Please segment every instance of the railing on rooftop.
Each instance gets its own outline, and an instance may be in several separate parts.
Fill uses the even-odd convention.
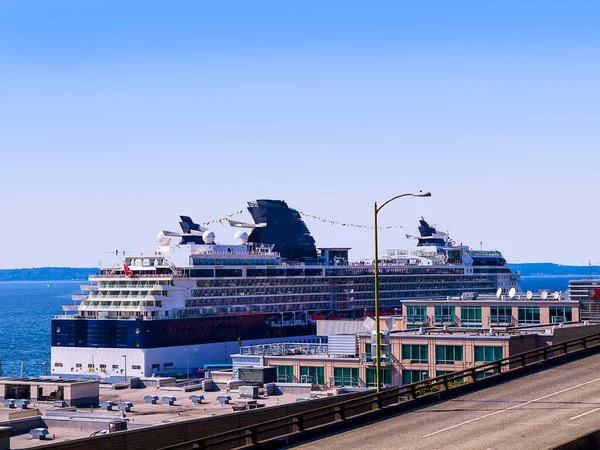
[[[306,431],[361,417],[361,421],[368,421],[368,414],[381,410],[397,407],[411,400],[436,394],[442,391],[457,389],[466,384],[481,382],[483,378],[489,379],[504,373],[536,365],[544,361],[556,360],[567,355],[580,353],[591,348],[600,349],[600,333],[591,335],[536,349],[495,361],[441,376],[402,386],[385,388],[379,393],[370,391],[361,396],[355,396],[345,401],[316,408],[310,410],[239,428],[167,447],[164,450],[179,450],[195,448],[207,449],[212,448],[233,448],[270,442],[275,445],[278,439],[296,435]]]
[[[434,315],[433,320],[434,324],[439,325],[439,324],[446,325],[456,325],[459,321],[457,316],[453,315]]]
[[[328,344],[312,343],[276,343],[274,344],[268,344],[243,347],[239,350],[241,355],[267,355],[271,356],[294,355],[328,355]]]
[[[421,324],[425,325],[428,323],[428,319],[427,315],[403,315],[402,318],[406,324]]]

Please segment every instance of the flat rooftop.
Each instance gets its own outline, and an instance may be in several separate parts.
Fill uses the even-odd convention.
[[[435,335],[439,336],[443,335],[480,336],[513,336],[537,334],[550,335],[554,334],[555,329],[580,328],[591,327],[600,325],[600,323],[594,322],[585,323],[577,322],[564,322],[562,323],[536,324],[536,325],[513,327],[498,327],[486,328],[464,327],[425,327],[407,330],[393,330],[389,331],[390,336],[417,335]],[[365,332],[360,335],[370,335],[370,333]],[[590,329],[590,334],[595,331]]]
[[[25,377],[21,378],[15,377],[0,377],[0,384],[37,385],[43,384],[50,385],[63,385],[65,386],[77,384],[84,384],[99,383],[99,380],[76,379],[72,378],[48,377]]]
[[[134,405],[131,412],[126,412],[126,417],[129,421],[129,429],[138,428],[145,426],[159,425],[165,421],[183,421],[233,413],[232,404],[238,400],[242,400],[235,389],[228,393],[224,390],[207,392],[201,390],[185,392],[149,387],[140,389],[123,389],[115,390],[104,388],[100,390],[100,402],[111,401],[117,404],[121,402],[130,402]],[[49,438],[45,440],[32,440],[28,432],[11,436],[11,448],[31,448],[90,436],[95,431],[108,429],[108,422],[113,419],[120,418],[121,412],[116,405],[112,411],[105,411],[98,407],[94,408],[80,408],[76,409],[56,408],[50,403],[36,403],[30,406],[39,409],[44,419],[54,419],[53,423],[63,422],[65,426],[49,426]],[[281,405],[295,402],[297,398],[306,396],[291,394],[282,394],[273,396],[263,396],[256,400],[260,403],[265,403],[265,407]],[[143,401],[144,397],[149,395],[161,397],[175,396],[176,400],[174,406],[159,404],[148,404]],[[229,395],[232,399],[230,405],[222,405],[215,399],[222,395]],[[188,398],[193,395],[203,395],[206,399],[200,404],[194,404]],[[84,421],[86,430],[81,430],[79,426],[73,427],[73,420],[78,421]],[[323,397],[327,396],[327,391],[317,393]]]

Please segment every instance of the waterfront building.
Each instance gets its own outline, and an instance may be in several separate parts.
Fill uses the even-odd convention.
[[[517,354],[533,349],[586,335],[600,332],[600,324],[574,323],[563,323],[520,327],[477,329],[447,327],[416,330],[392,331],[382,335],[382,381],[385,386],[408,384]],[[279,383],[311,383],[331,388],[344,386],[375,387],[375,335],[370,333],[331,335],[327,344],[276,344],[242,347],[239,353],[232,355],[233,367],[232,378],[239,367],[250,366],[276,366]]]
[[[580,304],[581,311],[580,313],[583,320],[600,320],[600,278],[588,278],[586,279],[573,279],[569,281],[569,297],[571,300]]]
[[[517,326],[580,321],[580,305],[579,301],[563,293],[543,291],[539,293],[521,293],[511,296],[503,294],[499,295],[481,295],[467,294],[457,297],[448,297],[444,299],[408,299],[403,301],[401,317],[396,321],[395,329],[408,329],[433,326],[487,327],[502,326]]]

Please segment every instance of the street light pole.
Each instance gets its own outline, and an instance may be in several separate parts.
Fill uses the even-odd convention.
[[[127,364],[126,360],[127,356],[126,355],[122,355],[122,356],[124,359],[124,382],[127,382]]]
[[[405,196],[422,197],[431,197],[431,192],[424,193],[420,192],[418,193],[407,193],[396,196],[388,200],[378,207],[377,202],[374,203],[374,251],[375,255],[374,266],[374,283],[375,305],[376,339],[376,386],[377,392],[381,392],[381,347],[380,324],[379,293],[379,274],[378,251],[378,214],[382,208],[392,201]]]

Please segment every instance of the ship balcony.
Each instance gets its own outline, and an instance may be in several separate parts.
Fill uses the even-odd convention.
[[[157,306],[126,305],[86,305],[84,306],[80,306],[75,310],[84,311],[108,311],[112,312],[117,311],[164,311],[165,308]],[[64,306],[70,306],[69,304]]]
[[[170,297],[166,296],[150,295],[152,294],[142,295],[115,295],[90,295],[82,300],[99,301],[113,301],[117,300],[120,301],[143,300],[170,300]]]
[[[158,284],[154,281],[150,281],[142,283],[133,283],[111,282],[102,283],[101,285],[98,285],[95,291],[99,289],[103,291],[122,291],[120,290],[130,291],[145,290],[143,291],[162,290],[170,290],[183,289],[184,287],[180,286],[162,285]]]
[[[73,311],[78,311],[78,305],[62,305],[62,310],[66,312]]]
[[[94,291],[98,289],[98,285],[96,284],[83,284],[79,286],[82,291],[90,291],[94,290]]]
[[[88,296],[88,294],[72,294],[71,297],[73,301],[83,301],[87,300]]]
[[[166,285],[154,284],[156,285],[152,285],[150,289],[153,290],[173,291],[174,290],[183,290],[187,288],[184,286],[178,286]]]
[[[125,275],[124,273],[104,274],[100,274],[90,275],[89,280],[92,281],[110,281],[119,282],[128,281],[132,279],[137,280],[149,280],[153,279],[170,280],[181,277],[183,276],[172,274],[143,274],[135,272],[135,276],[133,278]]]
[[[167,301],[172,300],[170,297],[161,295],[152,295],[150,294],[145,297],[146,300],[155,301]]]

